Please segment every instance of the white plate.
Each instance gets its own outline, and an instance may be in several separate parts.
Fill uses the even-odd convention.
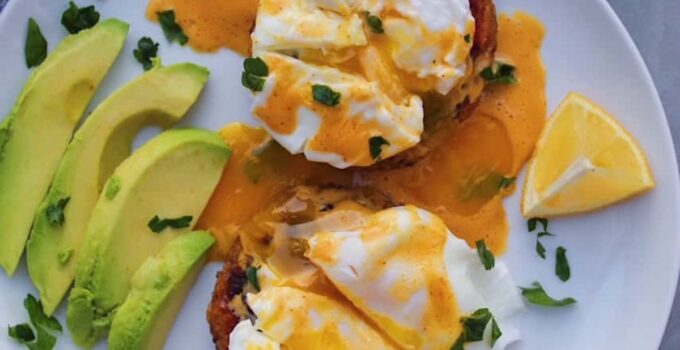
[[[668,126],[655,88],[640,56],[626,31],[606,2],[602,0],[539,1],[531,0],[496,0],[500,11],[524,10],[540,18],[548,29],[542,53],[548,72],[547,96],[550,111],[570,90],[581,92],[601,104],[616,116],[640,142],[648,155],[659,187],[651,193],[597,213],[550,221],[551,230],[558,237],[543,240],[551,252],[559,245],[567,247],[572,269],[572,279],[564,284],[555,277],[553,257],[543,262],[534,252],[535,236],[526,232],[526,223],[519,214],[518,193],[509,198],[506,205],[512,230],[509,251],[504,257],[519,285],[528,285],[535,280],[540,281],[553,296],[572,296],[579,300],[577,307],[553,310],[530,307],[521,324],[524,340],[511,349],[619,349],[642,350],[658,348],[672,303],[680,260],[680,210],[678,172]],[[198,55],[187,48],[167,44],[159,26],[144,19],[145,0],[85,1],[79,4],[94,3],[104,17],[117,17],[131,23],[131,29],[126,47],[93,102],[100,101],[117,87],[142,72],[141,66],[132,58],[132,50],[141,36],[150,36],[161,43],[160,54],[166,64],[188,60],[205,65],[213,72],[204,95],[185,123],[215,130],[230,121],[249,120],[249,94],[240,84],[242,58],[225,50],[215,55]],[[0,114],[9,111],[29,72],[23,63],[23,49],[27,17],[33,16],[39,23],[52,49],[66,33],[58,22],[67,0],[11,0],[0,16],[0,39],[2,62],[0,66]],[[219,264],[213,264],[205,269],[186,302],[167,343],[166,349],[214,349],[204,316]],[[35,293],[23,265],[12,280],[0,272],[0,330],[8,325],[26,321],[27,317],[21,303],[27,292]],[[0,349],[23,349],[7,337],[6,332],[0,331]],[[74,349],[67,335],[59,338],[57,349]],[[63,321],[65,308],[63,304],[56,316]]]

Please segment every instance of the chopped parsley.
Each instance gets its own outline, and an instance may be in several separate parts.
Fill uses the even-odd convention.
[[[189,38],[185,34],[182,29],[180,25],[176,22],[175,13],[173,10],[169,10],[165,11],[159,12],[157,14],[163,31],[168,41],[171,42],[176,41],[180,43],[180,45],[184,45],[188,42]]]
[[[70,34],[75,34],[85,29],[91,28],[97,24],[100,18],[100,14],[96,10],[94,5],[79,8],[73,1],[69,1],[69,7],[63,13],[61,19],[61,23]]]
[[[381,34],[384,33],[383,24],[381,18],[377,16],[371,14],[367,12],[365,12],[366,18],[366,22],[373,33]]]
[[[245,269],[246,276],[249,283],[257,292],[260,292],[261,290],[258,277],[257,274],[258,268],[251,266],[250,266]]]
[[[491,270],[495,265],[495,258],[493,254],[487,247],[483,239],[476,242],[477,253],[486,270]]]
[[[466,34],[464,37],[464,40],[466,43],[470,43],[471,41],[471,36],[470,34]]]
[[[522,295],[529,303],[541,306],[550,307],[562,307],[572,305],[578,302],[573,298],[569,297],[559,300],[554,299],[547,294],[539,282],[533,282],[531,287],[526,288],[520,287]]]
[[[142,37],[137,44],[137,49],[133,49],[133,54],[135,58],[138,62],[142,64],[144,70],[150,70],[153,66],[152,59],[156,57],[158,52],[159,44],[154,42],[151,38],[147,37]]]
[[[376,136],[369,138],[369,150],[371,157],[373,160],[377,160],[381,159],[382,147],[390,145],[390,144],[386,139],[381,136]]]
[[[555,273],[561,281],[565,282],[569,280],[570,276],[570,268],[566,254],[566,249],[561,246],[556,249],[556,258]]]
[[[192,221],[193,217],[191,216],[184,216],[172,219],[168,218],[162,220],[157,214],[149,221],[148,226],[154,233],[159,233],[168,227],[176,229],[184,228],[189,227]]]
[[[242,74],[241,81],[243,86],[253,91],[257,92],[262,91],[264,87],[265,79],[269,75],[269,70],[267,65],[262,59],[258,57],[252,58],[245,58],[243,65],[244,70]]]
[[[341,93],[332,90],[329,86],[317,84],[313,84],[312,87],[312,91],[313,99],[317,102],[330,107],[335,107],[340,103],[341,97]]]
[[[480,72],[480,76],[486,81],[490,83],[509,84],[516,84],[517,80],[514,74],[515,68],[514,66],[505,63],[499,62],[494,62],[491,66],[484,69]]]
[[[120,190],[121,186],[121,183],[120,178],[116,177],[117,176],[113,176],[108,180],[105,191],[105,198],[112,201]]]
[[[515,176],[510,178],[506,177],[502,177],[500,181],[499,188],[501,189],[505,189],[511,186],[516,180]]]
[[[463,327],[463,332],[450,349],[453,350],[464,350],[464,343],[475,342],[483,340],[485,330],[491,323],[491,333],[490,344],[492,348],[496,342],[502,335],[502,333],[494,317],[487,308],[477,309],[472,315],[466,317],[462,317],[460,321]]]
[[[49,317],[44,313],[41,302],[36,299],[33,295],[28,294],[24,301],[24,305],[29,315],[31,325],[25,323],[8,327],[8,335],[31,350],[50,350],[54,348],[57,340],[56,333],[61,333],[63,330],[59,322],[53,317]]]
[[[65,221],[65,216],[64,211],[70,200],[70,197],[66,197],[58,200],[57,203],[50,204],[45,211],[48,221],[52,225],[57,225],[61,226]]]
[[[33,18],[29,18],[25,47],[25,62],[28,68],[31,68],[40,65],[45,59],[47,55],[47,42],[42,33],[38,24]]]
[[[536,246],[535,249],[538,256],[545,260],[546,258],[546,249],[539,239],[545,236],[555,236],[546,230],[548,230],[548,220],[544,218],[532,218],[527,221],[527,227],[529,232],[532,232],[536,230],[539,224],[541,225],[543,230],[537,234]]]

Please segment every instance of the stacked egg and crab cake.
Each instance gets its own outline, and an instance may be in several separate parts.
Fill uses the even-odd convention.
[[[292,154],[304,154],[309,161],[328,163],[337,168],[366,167],[410,149],[421,142],[425,126],[424,119],[432,117],[424,113],[454,115],[461,106],[473,103],[480,94],[484,84],[478,73],[494,59],[496,26],[494,4],[488,0],[261,0],[252,37],[252,54],[259,62],[259,69],[251,70],[245,65],[244,82],[254,92],[253,113],[272,137]]]
[[[394,206],[390,203],[373,199],[353,190],[298,188],[285,203],[270,209],[284,221],[267,223],[268,233],[264,235],[241,234],[231,257],[220,274],[208,315],[217,349],[241,350],[250,349],[437,349],[448,350],[458,342],[467,349],[502,348],[519,338],[517,319],[524,309],[523,301],[505,265],[498,261],[491,270],[486,270],[476,251],[452,234],[438,216],[413,206]],[[305,214],[310,221],[298,222],[301,201],[306,201]]]

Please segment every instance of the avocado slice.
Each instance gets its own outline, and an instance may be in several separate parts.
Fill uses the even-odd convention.
[[[128,30],[128,24],[115,19],[110,19],[101,22],[92,28],[66,37],[29,78],[10,113],[0,125],[0,228],[0,264],[9,275],[13,275],[20,260],[37,209],[45,195],[72,134],[92,96],[118,55],[124,44]]]
[[[206,231],[197,231],[178,237],[166,245],[157,256],[147,259],[144,263],[135,273],[132,279],[132,287],[124,303],[120,306],[113,319],[108,342],[108,350],[158,350],[162,349],[168,334],[189,290],[204,265],[205,257],[208,250],[214,242],[214,238]]]
[[[104,336],[118,307],[123,303],[130,289],[132,275],[147,258],[156,254],[171,240],[190,231],[207,203],[222,174],[223,169],[231,154],[230,149],[216,133],[197,129],[182,129],[167,131],[152,139],[120,164],[108,181],[93,210],[86,229],[86,235],[77,264],[74,286],[68,300],[67,323],[74,341],[78,345],[89,348]],[[177,219],[168,227],[163,227],[164,219]]]
[[[105,182],[114,170],[131,152],[131,143],[141,129],[154,124],[166,128],[180,120],[198,97],[209,75],[205,68],[193,64],[186,63],[165,67],[156,67],[119,89],[99,105],[75,134],[62,159],[49,191],[37,212],[26,248],[28,269],[31,279],[39,292],[45,313],[50,316],[57,307],[73,281],[76,263],[89,218]],[[63,223],[57,224],[49,220],[52,208],[67,197],[68,202],[63,213]]]

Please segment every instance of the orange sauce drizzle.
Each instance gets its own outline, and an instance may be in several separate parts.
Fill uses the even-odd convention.
[[[545,70],[539,53],[545,31],[539,20],[520,12],[512,16],[500,15],[497,58],[515,65],[518,84],[490,86],[483,95],[475,112],[464,120],[449,120],[432,136],[442,140],[430,154],[412,167],[394,170],[357,173],[353,170],[341,171],[326,165],[308,162],[302,157],[280,152],[273,161],[277,165],[260,171],[262,175],[256,183],[247,175],[250,155],[267,137],[264,131],[237,124],[229,126],[222,131],[222,136],[233,147],[233,155],[213,196],[198,224],[199,228],[211,230],[219,241],[212,258],[221,259],[229,250],[238,232],[273,202],[284,200],[283,194],[293,186],[304,184],[338,184],[350,187],[354,178],[358,175],[399,203],[416,205],[438,214],[453,233],[473,246],[478,239],[484,239],[489,247],[498,255],[506,249],[508,236],[508,225],[502,199],[514,192],[515,184],[502,190],[499,186],[500,178],[515,177],[531,154],[545,122],[546,109],[545,92]]]
[[[146,14],[147,18],[154,21],[158,20],[157,13],[168,10],[174,10],[177,22],[189,38],[188,44],[197,51],[208,52],[213,52],[223,48],[229,48],[245,56],[250,56],[251,44],[250,33],[254,25],[257,12],[258,0],[150,0],[147,7]]]

